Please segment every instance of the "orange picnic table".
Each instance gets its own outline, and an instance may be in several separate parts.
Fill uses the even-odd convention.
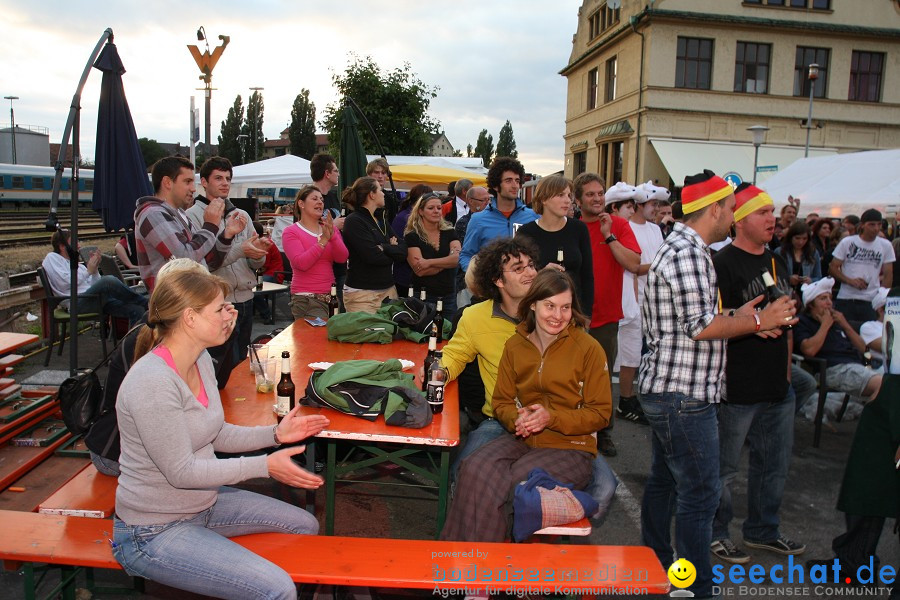
[[[316,437],[326,445],[325,487],[326,491],[326,512],[325,533],[332,536],[334,529],[335,484],[339,480],[350,483],[355,480],[340,477],[366,466],[388,463],[397,465],[428,480],[438,492],[437,531],[441,530],[446,516],[449,487],[450,449],[459,444],[459,417],[457,385],[451,381],[445,392],[443,413],[434,415],[432,423],[422,428],[411,428],[387,425],[381,415],[373,422],[328,408],[301,407],[300,415],[325,414],[330,420],[329,426]],[[299,319],[269,342],[269,357],[280,357],[283,350],[290,351],[292,378],[297,388],[298,401],[302,397],[312,369],[308,364],[321,361],[334,362],[359,359],[386,360],[391,358],[406,359],[416,363],[415,372],[421,366],[427,350],[426,345],[405,341],[396,341],[390,344],[341,343],[328,340],[326,327],[315,327]],[[239,425],[273,425],[277,422],[273,407],[275,400],[274,393],[257,393],[254,377],[246,360],[233,371],[226,388],[221,394],[226,421]],[[363,461],[337,463],[337,445],[339,441],[349,442],[368,455]],[[434,469],[410,461],[409,456],[422,453],[428,454]]]

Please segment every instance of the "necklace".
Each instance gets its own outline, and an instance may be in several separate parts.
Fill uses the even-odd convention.
[[[388,239],[387,230],[387,224],[382,225],[375,216],[373,211],[369,211],[368,207],[364,207],[365,209],[370,215],[375,224],[377,229],[381,232],[386,239]]]

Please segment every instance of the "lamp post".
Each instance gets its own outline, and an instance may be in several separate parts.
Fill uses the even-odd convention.
[[[751,132],[753,136],[754,154],[753,177],[752,185],[756,185],[757,179],[757,170],[759,149],[765,140],[766,133],[769,129],[768,127],[761,125],[755,125],[746,129]]]
[[[15,131],[15,123],[14,116],[13,101],[19,99],[19,97],[10,95],[3,98],[10,101],[11,134],[11,140],[12,152],[11,156],[12,160],[12,164],[17,164],[16,150]]]
[[[258,160],[258,143],[257,136],[259,113],[259,106],[257,106],[253,121],[252,141],[253,155],[253,161]],[[264,87],[250,87],[249,89],[254,92],[258,93],[264,90]],[[261,94],[259,94],[260,98],[261,100]],[[248,115],[248,121],[249,119],[249,113]]]
[[[246,164],[246,153],[245,149],[247,134],[240,134],[236,137],[240,145],[242,153],[242,163]]]
[[[197,40],[206,42],[206,50],[202,55],[196,45],[187,45],[188,49],[202,73],[199,78],[205,83],[204,91],[205,95],[205,141],[207,156],[211,155],[211,93],[213,89],[211,85],[212,72],[227,45],[230,41],[230,36],[222,35],[217,36],[223,42],[210,53],[209,45],[205,29],[202,25],[197,31]]]
[[[812,127],[812,117],[815,82],[818,79],[819,65],[815,63],[811,63],[808,68],[809,92],[809,102],[808,117],[806,125],[806,140],[804,158],[808,157],[810,141],[810,131]]]

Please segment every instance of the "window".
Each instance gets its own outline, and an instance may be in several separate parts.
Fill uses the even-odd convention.
[[[610,102],[614,100],[616,96],[616,81],[617,61],[617,57],[613,57],[607,60],[606,65],[605,94],[605,102]]]
[[[593,68],[588,73],[588,89],[587,106],[588,110],[596,108],[598,101],[598,79],[599,75],[598,68]]]
[[[678,37],[676,63],[676,78],[675,87],[695,89],[711,89],[711,76],[713,45],[713,40],[696,38]]]
[[[611,27],[620,22],[620,9],[610,9],[606,4],[603,7],[591,15],[588,20],[589,28],[589,40],[592,40]]]
[[[25,180],[24,176],[19,176],[13,175],[11,179],[12,179],[12,189],[25,189]]]
[[[598,170],[607,183],[607,189],[617,182],[622,181],[623,161],[623,141],[605,143],[601,147],[601,163]]]
[[[830,10],[830,0],[812,0],[812,6],[813,10]]]
[[[858,51],[854,50],[852,53],[848,100],[872,102],[880,102],[880,97],[884,60],[885,54],[877,52]]]
[[[785,4],[785,0],[767,0],[767,4],[770,6],[784,6]]]
[[[734,84],[734,91],[739,92],[765,94],[767,90],[771,49],[770,44],[762,44],[747,42],[737,42]]]
[[[794,83],[794,96],[809,96],[810,90],[810,81],[808,77],[808,68],[810,64],[817,63],[819,67],[818,77],[815,81],[814,98],[825,98],[827,87],[827,75],[830,49],[797,46],[796,53]]]
[[[586,161],[588,152],[584,151],[574,153],[574,170],[573,177],[585,172],[586,172],[587,168],[587,163]]]
[[[94,187],[94,180],[92,179],[85,179],[85,190],[88,191],[93,191]]]
[[[41,190],[45,188],[45,181],[43,177],[32,177],[32,189]]]

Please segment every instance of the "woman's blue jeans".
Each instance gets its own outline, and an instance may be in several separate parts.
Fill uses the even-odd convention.
[[[653,549],[664,568],[668,568],[674,560],[670,531],[673,512],[675,519],[675,548],[679,557],[691,561],[697,572],[696,581],[688,588],[698,597],[709,596],[712,591],[712,576],[710,554],[713,521],[720,498],[719,459],[719,443],[716,414],[718,406],[681,393],[641,394],[640,402],[652,431],[652,455],[650,472],[643,497],[641,518],[643,543]]]
[[[256,533],[273,532],[301,534],[317,534],[318,522],[311,514],[300,508],[263,495],[228,487],[221,487],[214,506],[190,518],[158,525],[128,526],[116,517],[113,530],[113,555],[129,575],[141,576],[168,586],[214,597],[241,599],[297,599],[296,588],[290,576],[281,568],[228,539],[234,536]]]

